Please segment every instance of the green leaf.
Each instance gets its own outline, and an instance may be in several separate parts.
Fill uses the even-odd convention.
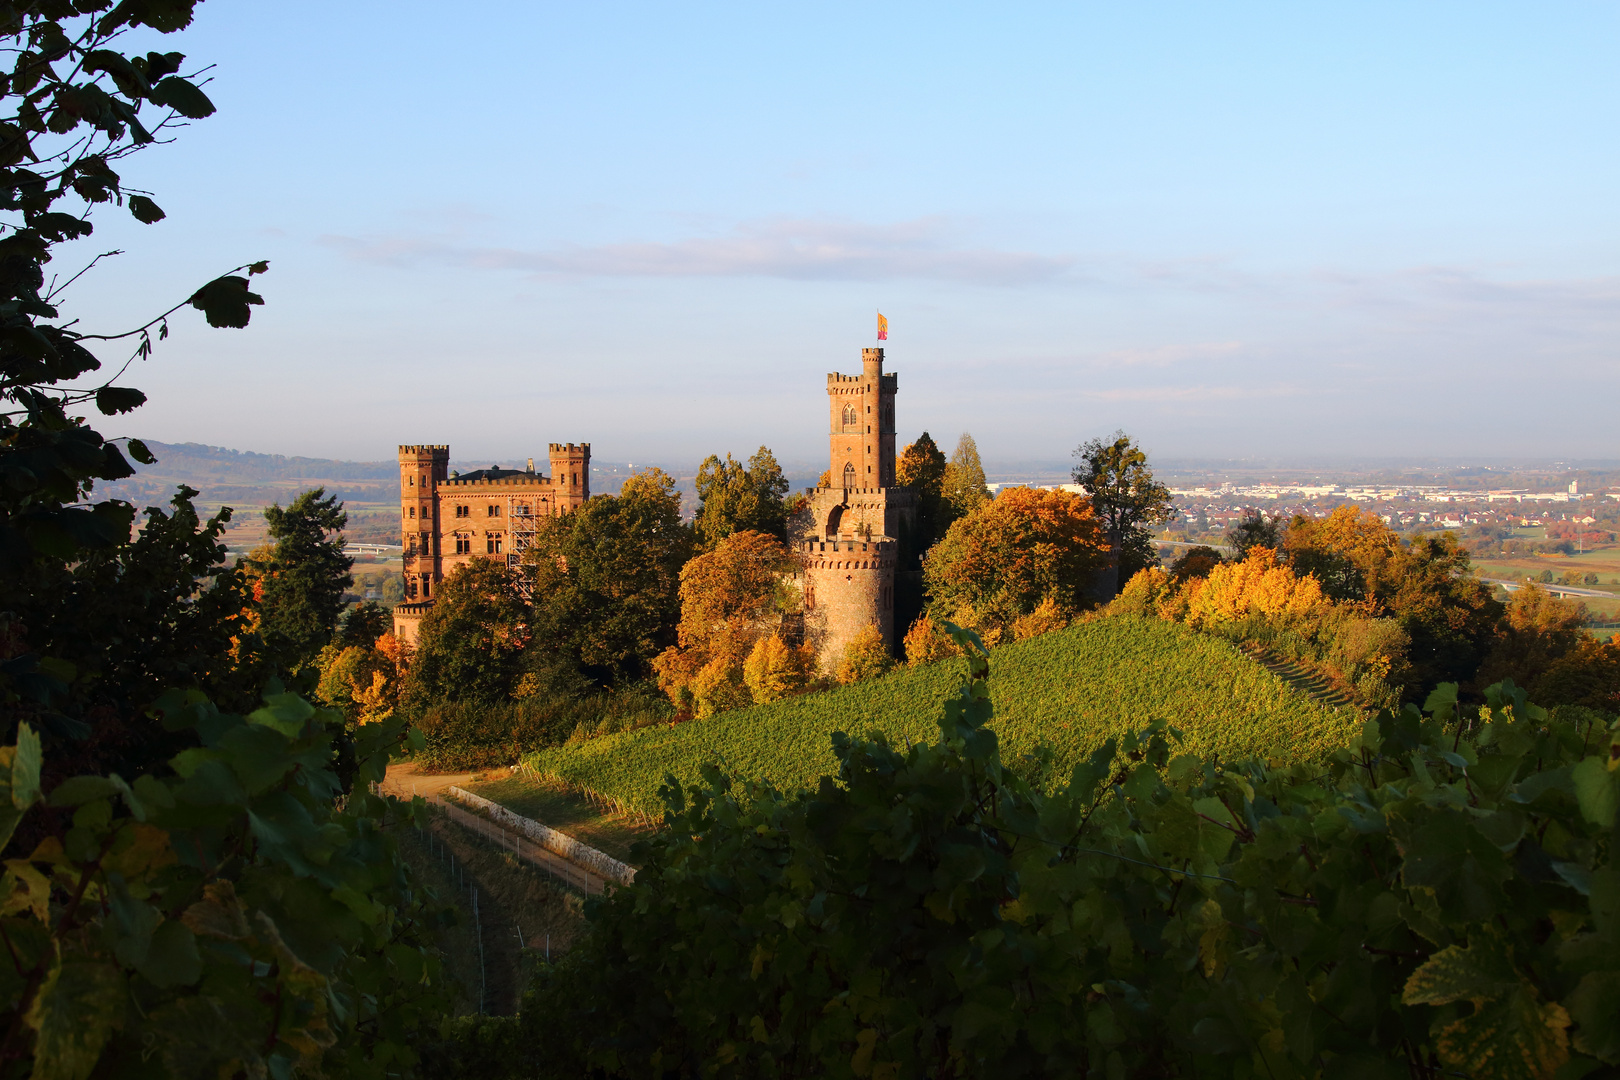
[[[124,1008],[124,979],[121,972],[110,964],[71,960],[60,963],[48,975],[25,1020],[37,1032],[33,1080],[87,1080],[112,1030],[121,1020]]]
[[[273,729],[290,738],[296,738],[302,731],[305,723],[315,712],[314,707],[295,693],[284,693],[265,697],[266,706],[248,715],[248,722]]]
[[[207,117],[215,111],[215,107],[203,91],[185,79],[177,76],[171,76],[163,79],[152,87],[148,97],[153,103],[170,108],[190,119],[199,119]]]
[[[110,416],[129,412],[145,403],[147,399],[144,393],[134,388],[118,387],[102,387],[96,394],[96,404],[99,411]]]
[[[138,972],[155,986],[162,988],[192,985],[201,977],[202,966],[193,932],[182,922],[170,919],[164,922],[152,933],[150,943],[142,962],[136,965]]]
[[[131,195],[128,201],[128,206],[133,216],[143,223],[152,224],[165,218],[167,214],[153,201],[144,195]]]
[[[12,804],[20,811],[28,810],[40,797],[40,775],[42,764],[42,752],[40,739],[36,731],[28,723],[24,722],[19,725],[15,756],[13,760],[10,780]]]
[[[53,789],[47,801],[50,806],[64,808],[78,806],[96,799],[112,797],[120,794],[120,787],[107,777],[88,775],[70,778]]]
[[[1590,822],[1605,828],[1613,827],[1620,804],[1620,774],[1610,771],[1604,758],[1589,756],[1574,766],[1572,773],[1576,794],[1582,813]]]
[[[1442,910],[1449,915],[1475,921],[1489,918],[1497,912],[1505,901],[1500,885],[1511,875],[1511,868],[1502,852],[1463,815],[1454,811],[1445,810],[1433,813],[1401,844],[1404,855],[1403,880],[1408,887],[1425,887],[1433,890]]]

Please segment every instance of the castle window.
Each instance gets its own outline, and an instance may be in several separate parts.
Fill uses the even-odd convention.
[[[500,506],[496,504],[492,504],[487,506],[487,517],[493,517],[500,516]]]
[[[856,470],[852,463],[847,463],[843,471],[843,485],[845,489],[853,488],[855,484]]]
[[[486,543],[487,554],[500,554],[502,551],[502,538],[498,535],[493,535],[487,538]]]
[[[409,598],[414,599],[417,595],[417,583],[413,578],[407,582],[407,591]]]
[[[424,598],[428,598],[430,595],[430,579],[424,575],[422,581],[422,594]]]
[[[408,507],[408,517],[414,519],[416,515],[414,506],[410,506],[412,507]]]
[[[578,473],[571,473],[571,483],[576,486],[579,484]]]
[[[470,506],[466,505],[457,505],[455,508],[455,517],[470,517]]]
[[[457,537],[455,551],[458,555],[471,553],[471,542],[470,538]]]
[[[407,482],[408,486],[414,486],[414,476],[407,476]]]

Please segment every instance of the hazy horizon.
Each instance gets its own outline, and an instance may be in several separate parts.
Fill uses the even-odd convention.
[[[208,91],[221,111],[120,166],[130,187],[150,189],[169,218],[147,227],[112,209],[51,268],[64,279],[97,252],[123,249],[74,286],[64,312],[95,332],[134,326],[232,265],[268,257],[261,307],[246,331],[211,331],[189,310],[126,380],[152,399],[133,416],[96,420],[103,432],[350,460],[385,460],[401,442],[450,443],[459,458],[522,459],[551,441],[588,441],[617,460],[683,460],[770,445],[782,460],[813,461],[825,447],[824,374],[856,371],[879,309],[890,318],[900,437],[973,431],[986,461],[1061,461],[1083,440],[1124,428],[1160,459],[1615,459],[1613,402],[1620,399],[1620,148],[1611,136],[1620,106],[1620,9],[1599,5],[1057,6],[944,10],[903,4],[795,9],[486,3],[458,8],[454,30],[426,3],[209,0],[174,47],[214,69]]]

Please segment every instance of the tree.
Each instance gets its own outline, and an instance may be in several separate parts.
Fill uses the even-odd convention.
[[[532,652],[564,657],[598,683],[613,683],[647,677],[654,657],[676,641],[675,627],[680,615],[679,590],[681,569],[693,551],[692,531],[680,520],[680,498],[673,478],[657,468],[648,468],[626,480],[617,498],[594,498],[567,515],[544,520],[524,563],[524,572],[530,575],[534,605]]]
[[[785,500],[790,485],[769,449],[762,445],[745,465],[732,459],[728,452],[725,462],[711,454],[698,469],[696,485],[700,505],[693,525],[704,547],[712,550],[720,541],[736,532],[754,530],[785,539],[787,508]]]
[[[838,664],[837,677],[840,682],[846,685],[885,674],[894,666],[894,660],[877,626],[869,624],[853,637],[846,645]]]
[[[530,611],[518,592],[515,574],[502,562],[478,558],[459,565],[443,582],[434,603],[419,625],[417,644],[407,677],[405,696],[416,710],[438,702],[469,702],[492,703],[508,699],[521,670],[523,653],[529,641]]]
[[[130,546],[136,508],[122,500],[93,500],[94,484],[133,475],[127,455],[147,465],[156,460],[139,440],[109,440],[82,418],[92,408],[106,417],[128,413],[146,400],[141,391],[116,383],[130,362],[148,357],[172,315],[190,304],[214,327],[244,327],[260,298],[248,290],[249,278],[268,268],[261,262],[209,282],[190,296],[131,330],[98,332],[58,314],[72,284],[112,251],[79,268],[46,271],[60,244],[92,236],[97,208],[126,207],[140,222],[153,223],[165,216],[148,194],[125,189],[115,164],[215,111],[179,52],[121,52],[132,30],[148,47],[190,23],[193,0],[163,0],[115,5],[109,0],[70,4],[20,3],[0,10],[0,37],[11,67],[0,84],[0,613],[0,715],[12,730],[24,717],[38,723],[53,769],[72,761],[93,772],[117,762],[86,745],[105,723],[111,743],[139,753],[147,732],[158,740],[146,748],[161,762],[164,735],[144,714],[152,678],[173,678],[183,686],[213,679],[217,691],[226,667],[201,642],[237,613],[215,605],[233,585],[208,586],[220,565],[215,521],[202,530],[186,495],[161,522],[145,544]],[[92,347],[114,342],[116,373],[108,377]],[[102,625],[80,620],[95,609],[108,617]]]
[[[806,645],[795,647],[784,642],[779,634],[773,633],[758,639],[743,665],[743,679],[754,703],[765,703],[781,699],[801,691],[809,685],[815,674],[815,651]]]
[[[677,628],[677,645],[667,648],[654,663],[660,686],[680,708],[693,705],[693,688],[702,672],[703,685],[736,684],[746,694],[741,667],[759,639],[778,631],[782,613],[797,609],[803,601],[789,579],[799,568],[797,559],[777,538],[755,530],[728,535],[712,550],[694,558],[680,571],[680,618]]]
[[[951,521],[964,517],[976,510],[991,498],[975,441],[969,433],[963,432],[957,445],[941,476],[941,493]],[[949,520],[936,524],[942,529],[949,526]]]
[[[1073,452],[1079,463],[1072,472],[1073,480],[1085,489],[1114,556],[1115,572],[1110,587],[1110,595],[1139,570],[1158,563],[1149,527],[1168,521],[1173,515],[1173,499],[1167,487],[1155,480],[1146,455],[1124,431],[1116,431],[1109,443],[1095,437]]]
[[[918,558],[942,536],[955,516],[944,494],[944,482],[947,470],[947,459],[925,430],[915,442],[905,447],[896,465],[897,484],[910,490],[916,500],[916,522],[913,532],[913,547]]]
[[[1019,487],[1006,489],[973,513],[956,521],[924,560],[924,575],[930,595],[929,613],[936,619],[948,619],[994,637],[1007,631],[1016,620],[1031,613],[1049,598],[1066,618],[1085,607],[1087,588],[1106,561],[1106,545],[1088,500],[1072,493]]]
[[[1553,664],[1573,651],[1589,636],[1584,629],[1591,615],[1583,603],[1555,596],[1534,584],[1528,584],[1511,595],[1498,636],[1474,677],[1482,687],[1509,677],[1520,686],[1536,687],[1539,679]]]
[[[358,646],[368,648],[373,647],[379,638],[390,631],[392,623],[390,613],[375,602],[365,601],[348,610],[344,615],[339,633],[339,643],[346,647]]]
[[[1419,698],[1441,682],[1467,682],[1473,678],[1497,634],[1504,606],[1493,598],[1492,587],[1475,577],[1469,554],[1451,534],[1405,541],[1372,512],[1344,505],[1322,520],[1295,516],[1284,537],[1284,551],[1295,573],[1314,575],[1332,600],[1360,603],[1370,616],[1393,616],[1411,639],[1411,692]]]
[[[1245,558],[1250,548],[1257,546],[1275,550],[1280,548],[1282,543],[1282,523],[1278,517],[1266,514],[1262,510],[1254,509],[1245,512],[1243,518],[1228,530],[1225,538],[1226,546],[1232,549],[1233,557],[1239,560]]]
[[[1208,577],[1211,571],[1224,563],[1220,553],[1213,548],[1201,544],[1187,549],[1170,567],[1170,573],[1177,583],[1183,582],[1191,578],[1201,578]]]
[[[348,519],[336,495],[327,496],[320,487],[298,494],[285,509],[275,503],[264,511],[267,533],[275,543],[268,557],[252,562],[250,572],[257,576],[256,589],[262,631],[269,644],[293,670],[311,661],[331,639],[345,605],[344,592],[352,583],[352,559],[344,553],[344,540],[340,534]]]

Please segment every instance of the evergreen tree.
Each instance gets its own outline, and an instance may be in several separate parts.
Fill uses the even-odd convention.
[[[440,586],[436,600],[420,623],[417,646],[408,671],[406,695],[413,709],[439,702],[471,702],[492,703],[507,699],[522,669],[522,655],[529,642],[530,610],[517,590],[515,574],[502,562],[477,557],[457,567]]]
[[[276,503],[264,511],[268,535],[275,543],[266,560],[253,562],[249,570],[257,575],[261,630],[270,648],[282,655],[292,670],[312,660],[331,639],[344,606],[343,594],[353,580],[350,571],[354,561],[344,553],[341,532],[348,518],[336,496],[326,496],[322,487],[298,494],[285,510]]]
[[[785,498],[790,485],[771,451],[763,445],[745,464],[734,460],[728,452],[724,462],[712,454],[700,466],[696,479],[699,507],[694,525],[704,549],[711,550],[722,540],[734,533],[753,530],[785,539],[787,512]]]

